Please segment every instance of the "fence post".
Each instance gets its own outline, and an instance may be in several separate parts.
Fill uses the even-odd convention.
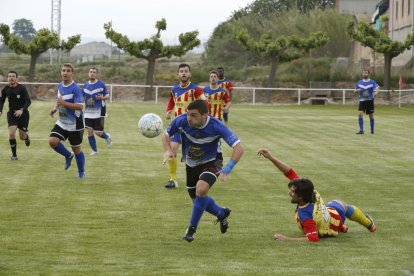
[[[401,88],[399,91],[399,108],[401,108]]]
[[[345,98],[346,94],[345,96],[346,92],[344,88],[342,91],[343,97],[343,104],[345,104]]]
[[[298,89],[298,104],[300,107],[301,103],[301,89]]]
[[[158,86],[154,87],[156,88],[155,91],[155,102],[157,105],[158,101]]]
[[[110,87],[110,103],[112,103],[113,97],[113,93],[112,95],[113,90],[113,86],[111,84]]]
[[[252,104],[255,105],[255,96],[256,96],[255,92],[255,88],[253,88],[253,95]]]

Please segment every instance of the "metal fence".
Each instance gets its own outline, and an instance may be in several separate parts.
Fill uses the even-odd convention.
[[[232,103],[256,104],[291,105],[314,104],[352,104],[356,103],[358,99],[353,89],[319,88],[274,88],[252,87],[234,87],[232,98]],[[151,87],[151,99],[144,99],[145,91],[151,85],[143,85],[131,84],[127,85],[119,84],[106,84],[107,88],[110,93],[110,102],[141,102],[145,101],[158,103],[168,101],[171,86],[155,85]],[[376,103],[381,104],[389,104],[401,106],[401,104],[414,104],[414,89],[406,89],[404,90],[380,90],[380,94],[376,97]],[[21,82],[33,91],[36,91],[38,100],[53,100],[57,94],[57,83]],[[8,82],[0,82],[0,86],[4,86]]]

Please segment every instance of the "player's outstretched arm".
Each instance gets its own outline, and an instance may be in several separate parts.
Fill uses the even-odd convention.
[[[273,237],[274,240],[281,241],[307,241],[309,240],[305,237],[289,237],[282,234],[280,234],[276,233]]]
[[[269,160],[284,174],[286,174],[291,168],[291,167],[287,165],[287,164],[273,156],[272,155],[268,149],[264,148],[260,148],[257,152],[258,156],[262,156]]]

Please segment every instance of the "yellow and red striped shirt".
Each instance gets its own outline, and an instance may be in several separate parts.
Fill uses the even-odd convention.
[[[222,120],[223,109],[226,104],[230,102],[230,97],[228,92],[221,87],[220,86],[216,89],[213,90],[210,86],[205,86],[207,87],[204,87],[203,91],[208,100],[210,104],[209,109],[209,114],[216,118],[220,120]]]
[[[202,89],[196,85],[190,82],[185,86],[183,87],[179,84],[173,87],[170,92],[170,98],[166,110],[166,112],[173,110],[176,117],[182,114],[186,113],[187,107],[190,103],[198,99],[206,100],[205,96]]]

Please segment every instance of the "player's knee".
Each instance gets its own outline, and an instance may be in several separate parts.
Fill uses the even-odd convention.
[[[196,196],[198,197],[202,197],[207,196],[209,188],[210,187],[201,187],[197,186],[196,191]]]
[[[196,186],[196,192],[197,196],[205,196],[207,195],[210,188],[215,182],[217,180],[217,176],[213,173],[208,171],[204,172],[200,175],[200,176]]]
[[[50,146],[50,147],[54,148],[57,147],[59,142],[60,142],[59,139],[58,139],[54,137],[49,137],[48,142]]]

